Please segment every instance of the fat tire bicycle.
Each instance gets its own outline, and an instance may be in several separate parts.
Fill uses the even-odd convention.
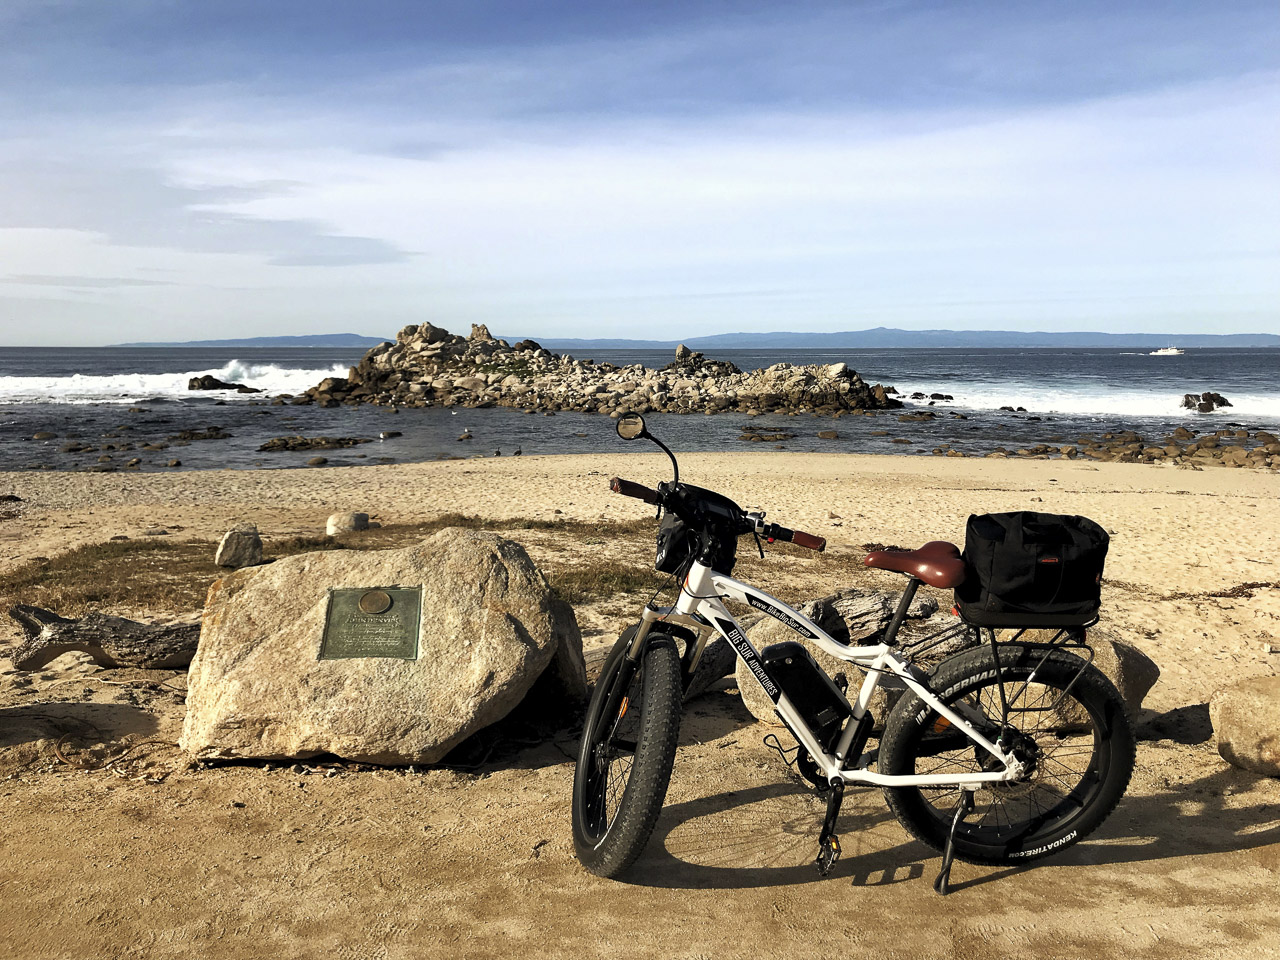
[[[965,580],[966,566],[956,546],[936,540],[915,551],[871,553],[864,563],[906,575],[907,587],[878,644],[844,645],[787,604],[729,575],[740,535],[823,550],[824,539],[769,522],[713,491],[681,483],[675,455],[646,429],[643,418],[631,413],[617,420],[619,437],[652,439],[672,459],[674,479],[652,488],[614,477],[610,489],[660,508],[658,568],[681,579],[679,599],[671,608],[646,604],[640,620],[622,633],[605,661],[586,711],[573,784],[572,821],[576,856],[592,874],[617,878],[641,856],[659,817],[673,769],[684,689],[711,637],[723,637],[764,690],[797,746],[789,753],[773,738],[773,747],[828,799],[815,863],[824,876],[841,856],[836,826],[846,784],[881,786],[891,811],[911,835],[944,854],[935,889],[945,895],[954,859],[988,865],[1025,863],[1051,855],[1086,837],[1110,815],[1128,786],[1135,760],[1135,742],[1123,700],[1113,685],[1094,665],[1082,626],[1063,626],[1048,641],[1025,639],[1025,629],[1002,641],[993,630],[963,624],[912,644],[914,656],[960,629],[969,632],[973,644],[924,671],[897,644],[899,630],[920,584],[952,589]],[[828,677],[802,643],[785,641],[757,651],[724,602],[737,601],[773,617],[827,653],[865,672],[861,687],[852,695],[844,674]],[[887,715],[877,749],[866,749],[875,720],[868,708],[875,690],[885,679],[906,689]]]

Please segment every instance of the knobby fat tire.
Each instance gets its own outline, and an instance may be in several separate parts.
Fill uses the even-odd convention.
[[[1134,766],[1135,742],[1122,698],[1108,679],[1095,667],[1072,654],[1056,650],[1040,665],[1045,651],[1010,645],[1000,647],[1001,670],[1010,696],[1034,670],[1036,684],[1053,689],[1058,696],[1070,684],[1066,702],[1075,702],[1083,710],[1093,737],[1093,752],[1079,788],[1083,805],[1076,810],[1058,803],[1054,810],[1017,825],[1000,827],[998,820],[992,825],[976,830],[967,820],[956,833],[955,856],[968,862],[983,864],[1018,864],[1048,856],[1086,837],[1110,815],[1126,789]],[[885,774],[915,774],[924,736],[939,717],[917,694],[904,695],[889,716],[881,746],[879,770]],[[948,706],[978,690],[996,685],[991,648],[983,647],[958,654],[940,663],[929,679],[931,688]],[[945,847],[954,809],[933,807],[917,786],[884,789],[889,807],[905,828],[917,838],[937,850]],[[966,752],[976,770],[982,749],[972,745]],[[1017,785],[996,786],[993,791],[1018,789]]]
[[[635,629],[631,627],[619,638],[605,662],[586,713],[574,781],[572,828],[577,857],[590,872],[605,877],[616,877],[634,863],[644,849],[660,814],[672,771],[679,729],[682,694],[680,660],[673,639],[663,634],[650,633],[632,688],[632,698],[626,710],[639,712],[635,752],[618,811],[601,835],[594,833],[588,821],[588,806],[599,797],[591,797],[592,790],[607,790],[607,783],[594,776],[593,750],[601,739],[609,734],[602,712]]]

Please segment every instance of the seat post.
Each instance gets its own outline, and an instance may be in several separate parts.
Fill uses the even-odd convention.
[[[921,581],[916,576],[908,575],[908,582],[894,615],[884,635],[884,642],[893,647],[898,631],[907,616],[908,611]]]

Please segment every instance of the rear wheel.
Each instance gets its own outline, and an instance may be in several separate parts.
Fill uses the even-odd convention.
[[[586,712],[575,774],[572,808],[574,842],[577,856],[587,869],[600,876],[615,877],[637,860],[653,831],[665,797],[674,760],[681,710],[680,662],[673,639],[663,634],[650,633],[639,662],[633,666],[624,658],[637,628],[633,626],[623,633],[606,660]]]
[[[1127,787],[1134,766],[1135,744],[1121,697],[1107,678],[1075,654],[1010,645],[999,647],[1000,666],[1010,710],[1005,714],[991,648],[983,647],[943,660],[929,680],[938,697],[985,735],[1021,760],[1026,772],[1017,780],[989,784],[973,792],[975,807],[955,833],[955,856],[970,862],[992,864],[1024,862],[1054,853],[1090,834],[1111,813]],[[881,746],[879,770],[892,775],[967,774],[1001,769],[1001,763],[958,731],[915,694],[902,698],[889,717]],[[891,810],[913,835],[936,849],[943,848],[962,794],[958,786],[885,788]]]

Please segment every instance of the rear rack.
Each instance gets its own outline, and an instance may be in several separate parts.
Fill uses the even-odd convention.
[[[1010,714],[1057,710],[1083,674],[1094,661],[1094,652],[1086,641],[1085,627],[1015,627],[999,628],[981,627],[961,621],[920,638],[908,641],[899,647],[902,653],[913,661],[938,648],[953,644],[953,649],[945,650],[948,655],[988,643],[991,647],[1001,699],[1002,719],[1007,719]],[[1035,675],[1054,652],[1059,650],[1072,651],[1082,660],[1081,667],[1051,706],[1026,707],[1017,705]],[[999,657],[998,646],[1016,645],[1030,651],[1043,651],[1029,678],[1023,681],[1010,696],[1007,692]],[[1054,631],[1048,640],[1023,640],[1029,630]],[[997,630],[1012,631],[1012,636],[1001,639],[997,637]]]
[[[988,635],[996,670],[1004,720],[1012,713],[1026,713],[1040,711],[1056,711],[1094,660],[1094,652],[1086,642],[1086,636],[1084,627],[1057,628],[1054,636],[1046,641],[1024,641],[1020,639],[1028,629],[1056,629],[1052,628],[1007,628],[1016,630],[1013,637],[1005,640],[997,640],[995,628],[984,628]],[[1013,706],[1026,691],[1036,674],[1053,653],[1060,650],[1083,651],[1083,655],[1077,654],[1083,663],[1079,669],[1051,706],[1021,707]],[[1028,678],[1022,682],[1013,696],[1008,698],[999,658],[998,645],[1017,645],[1027,650],[1044,652]]]

